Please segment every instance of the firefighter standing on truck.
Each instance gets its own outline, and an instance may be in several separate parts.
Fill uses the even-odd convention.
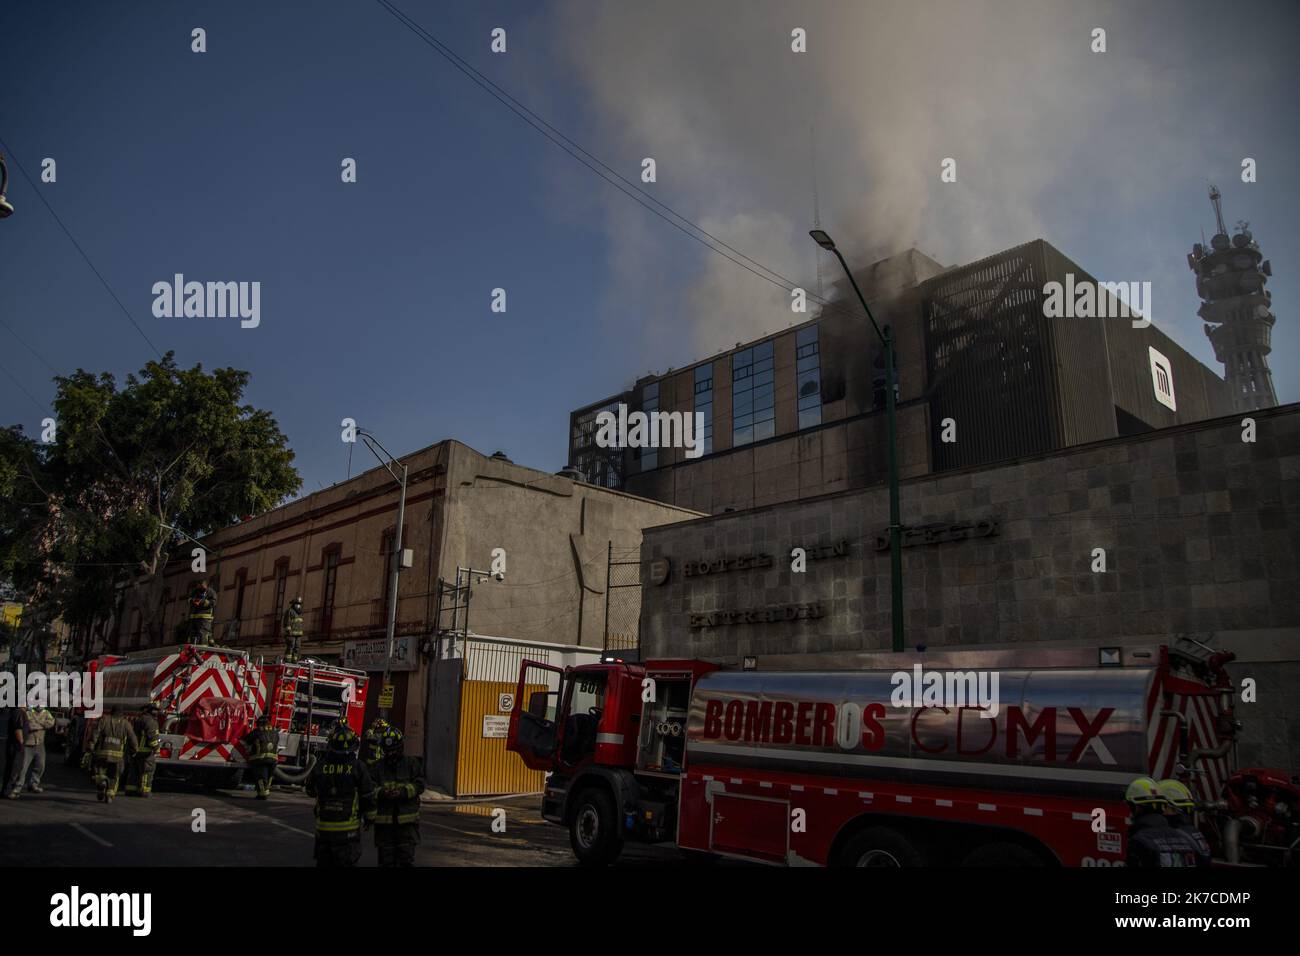
[[[1175,779],[1165,779],[1157,784],[1158,793],[1164,798],[1166,805],[1164,812],[1166,819],[1171,827],[1188,837],[1197,846],[1197,866],[1211,866],[1212,853],[1204,834],[1196,827],[1193,816],[1195,809],[1195,800],[1189,788],[1183,783]]]
[[[295,596],[283,613],[281,622],[285,640],[285,661],[291,663],[297,662],[299,656],[300,644],[303,633],[302,596]]]
[[[193,643],[204,645],[211,644],[212,640],[216,593],[208,586],[208,582],[205,577],[195,585],[190,594],[190,611],[189,615],[190,639]]]
[[[272,727],[270,715],[263,713],[256,720],[255,729],[246,735],[241,742],[245,750],[253,777],[257,799],[267,799],[270,794],[275,770],[278,763],[279,735]]]
[[[381,738],[383,757],[372,770],[377,796],[377,810],[374,820],[375,843],[378,853],[379,866],[414,866],[415,849],[419,842],[420,795],[425,789],[421,759],[403,754],[403,735],[399,729],[389,726]]]
[[[359,738],[345,723],[339,723],[330,734],[326,751],[314,768],[306,784],[307,794],[316,798],[315,815],[316,822],[315,857],[317,867],[355,866],[361,855],[360,832],[363,816],[368,827],[375,810],[375,795],[372,781],[365,764],[358,756]]]
[[[88,756],[93,768],[93,778],[98,790],[98,799],[102,802],[111,802],[116,795],[127,750],[134,752],[138,747],[138,741],[131,725],[121,714],[119,706],[113,705],[107,717],[100,718],[96,726]]]
[[[133,729],[138,740],[138,747],[130,758],[125,789],[126,793],[142,797],[150,797],[160,742],[160,730],[156,714],[156,705],[151,702],[144,706],[142,712],[133,722]]]
[[[1130,784],[1125,793],[1125,799],[1131,810],[1133,821],[1129,828],[1127,865],[1131,867],[1195,867],[1197,863],[1197,846],[1186,833],[1171,826],[1165,815],[1166,800],[1159,792],[1157,783],[1151,777],[1139,777]]]

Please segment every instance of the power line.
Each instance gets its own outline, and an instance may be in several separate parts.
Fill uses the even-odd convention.
[[[67,227],[46,199],[42,190],[38,188],[22,164],[4,141],[0,139],[0,149],[11,159],[35,194],[56,222],[117,305],[121,312],[160,359],[162,354],[135,320]]]
[[[559,148],[623,193],[695,241],[762,279],[789,292],[798,287],[796,283],[732,246],[647,192],[559,130],[476,69],[388,0],[376,0],[390,14],[473,82]],[[805,290],[805,295],[830,311],[853,316],[858,314],[834,305]]]
[[[0,363],[0,370],[3,370],[14,383],[38,408],[42,412],[49,411],[48,406],[38,400],[17,378],[9,369]]]
[[[0,319],[0,326],[4,327],[16,340],[44,365],[54,375],[60,374],[46,359],[24,340],[6,323]]]

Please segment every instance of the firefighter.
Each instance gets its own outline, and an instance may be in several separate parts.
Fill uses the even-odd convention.
[[[307,794],[316,798],[315,813],[316,824],[315,857],[317,867],[355,866],[361,855],[360,830],[364,817],[367,828],[376,810],[374,787],[365,764],[358,756],[359,737],[345,723],[339,723],[329,735],[326,751],[314,767],[306,785]]]
[[[302,596],[295,596],[284,611],[282,618],[282,626],[286,643],[285,658],[286,662],[294,663],[298,660],[301,639],[303,631]]]
[[[418,757],[403,755],[403,735],[399,729],[389,726],[380,740],[383,756],[372,770],[377,793],[377,810],[374,821],[375,842],[380,867],[414,866],[415,849],[419,842],[420,795],[425,789],[422,763]]]
[[[138,741],[130,722],[121,716],[121,708],[115,705],[110,708],[109,716],[100,718],[95,729],[90,750],[94,768],[93,777],[98,789],[98,800],[111,803],[116,795],[124,762],[128,749],[133,752],[138,748]]]
[[[364,732],[362,743],[362,756],[368,768],[373,772],[374,768],[383,757],[382,740],[384,733],[391,727],[383,717],[377,717]]]
[[[244,737],[242,743],[247,754],[255,785],[257,799],[268,799],[270,794],[274,775],[278,760],[279,735],[272,727],[270,715],[263,713],[256,720],[255,729]]]
[[[217,598],[214,591],[209,587],[207,579],[203,578],[193,588],[190,595],[190,611],[189,615],[190,639],[193,643],[203,645],[212,644],[214,614]]]
[[[1132,822],[1129,828],[1129,845],[1126,864],[1131,867],[1193,867],[1197,865],[1197,846],[1186,833],[1171,826],[1165,815],[1166,799],[1160,794],[1157,783],[1151,777],[1138,777],[1128,787],[1124,796],[1132,815]]]
[[[157,705],[151,702],[146,704],[141,713],[133,722],[133,729],[138,740],[138,747],[133,754],[128,768],[125,792],[140,797],[150,797],[160,742],[160,729],[157,717]]]
[[[1207,840],[1194,822],[1195,800],[1189,788],[1179,780],[1173,779],[1161,780],[1157,785],[1158,792],[1165,800],[1165,816],[1170,826],[1189,837],[1197,848],[1197,866],[1211,866],[1212,853]]]

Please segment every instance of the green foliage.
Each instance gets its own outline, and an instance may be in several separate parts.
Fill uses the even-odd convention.
[[[26,437],[18,426],[0,432],[0,574],[73,625],[111,614],[118,586],[137,576],[157,573],[174,551],[188,555],[191,546],[164,525],[197,537],[277,505],[301,487],[291,451],[273,416],[242,401],[249,373],[234,369],[178,368],[170,352],[160,361],[151,362],[119,387],[112,374],[81,371],[56,379],[57,442],[47,445]]]

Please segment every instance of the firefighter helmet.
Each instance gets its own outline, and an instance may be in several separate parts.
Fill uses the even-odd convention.
[[[355,732],[345,723],[340,723],[334,728],[328,739],[328,748],[337,752],[345,752],[354,751],[359,746],[359,739]]]
[[[1180,781],[1172,778],[1160,781],[1157,785],[1157,791],[1162,798],[1178,810],[1186,811],[1195,808],[1195,800],[1189,788]]]
[[[403,735],[401,731],[395,727],[391,726],[386,726],[379,738],[380,745],[383,751],[387,755],[400,754],[403,741]]]
[[[1143,807],[1156,807],[1165,802],[1165,798],[1159,791],[1156,781],[1150,777],[1143,776],[1133,780],[1126,789],[1125,796],[1126,802],[1134,806]]]
[[[256,719],[255,725],[258,727],[266,727],[271,725],[271,716],[267,713],[261,713]]]

